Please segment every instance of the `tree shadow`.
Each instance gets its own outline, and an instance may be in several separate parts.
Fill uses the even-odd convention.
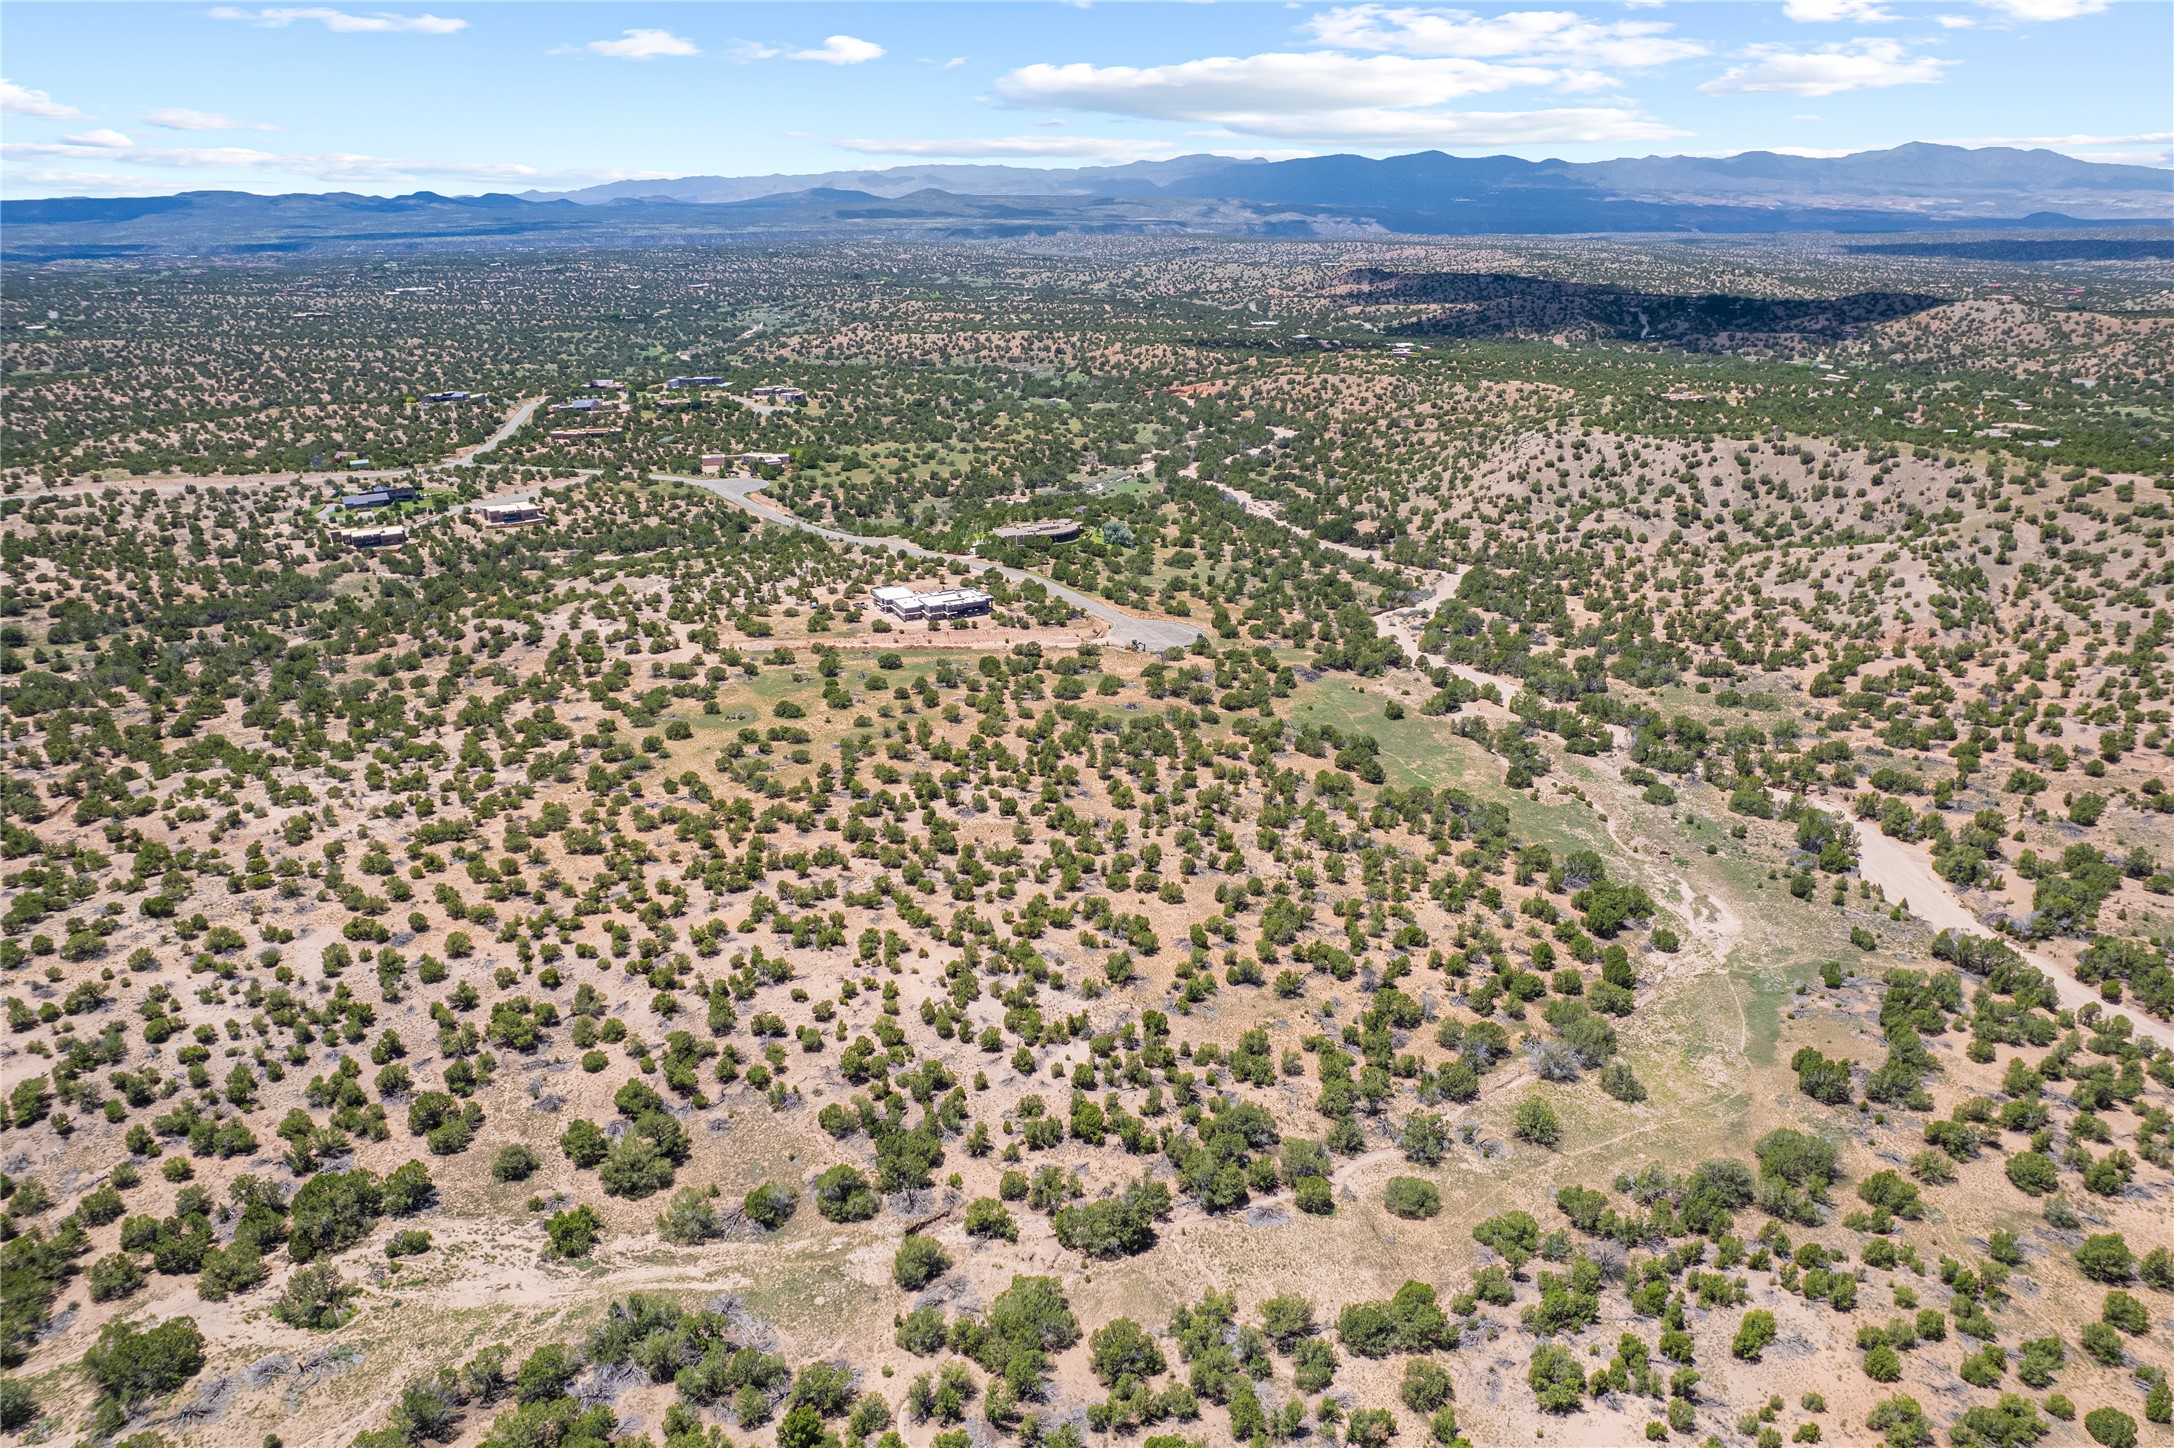
[[[1867,291],[1829,298],[1777,299],[1718,294],[1672,294],[1503,273],[1410,273],[1362,267],[1343,274],[1334,293],[1360,304],[1420,306],[1431,310],[1412,321],[1384,328],[1387,336],[1526,339],[1537,337],[1655,342],[1696,350],[1718,350],[1786,338],[1823,342],[1843,339],[1867,327],[1942,306],[1951,299],[1909,292]]]

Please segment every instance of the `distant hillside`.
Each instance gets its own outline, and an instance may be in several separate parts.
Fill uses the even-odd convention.
[[[812,174],[629,181],[531,198],[601,203],[638,197],[714,204],[828,187],[896,198],[929,188],[974,196],[1176,196],[1375,209],[1419,215],[1470,203],[1542,217],[1575,205],[1629,200],[1684,205],[1788,206],[1905,211],[1943,221],[2053,209],[2091,218],[2174,217],[2174,173],[2153,168],[2082,161],[2054,151],[1913,144],[1825,159],[1754,151],[1726,157],[1652,156],[1587,163],[1495,157],[1466,158],[1431,151],[1381,159],[1338,155],[1274,162],[1199,155],[1119,166],[1061,169],[987,165],[921,165]]]
[[[1913,145],[1831,159],[1754,152],[1725,158],[1651,157],[1584,163],[1422,153],[1379,159],[1341,155],[1262,163],[1207,156],[1064,171],[998,166],[922,166],[823,175],[626,182],[564,195],[400,196],[199,192],[149,199],[67,198],[0,202],[0,252],[13,261],[239,253],[809,240],[860,235],[962,240],[1074,233],[1330,237],[1388,233],[1475,234],[1870,232],[2065,228],[2174,222],[2174,174],[2149,168],[2088,163],[2048,151]]]
[[[590,205],[636,199],[661,199],[697,203],[725,203],[821,189],[851,190],[891,199],[930,189],[975,196],[1132,195],[1152,193],[1176,180],[1266,164],[1212,155],[1191,155],[1158,162],[1139,162],[1107,167],[1037,168],[987,164],[937,164],[744,177],[706,176],[614,182],[572,191],[521,193],[525,200],[570,200]]]

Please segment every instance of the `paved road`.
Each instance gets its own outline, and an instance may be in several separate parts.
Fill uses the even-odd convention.
[[[439,466],[473,466],[477,458],[494,450],[528,423],[545,400],[541,396],[523,401],[490,437],[475,447],[444,462]]]
[[[714,477],[656,473],[652,477],[700,487],[767,521],[809,532],[830,541],[846,545],[878,548],[905,556],[968,566],[979,572],[995,567],[1004,577],[1018,583],[1034,582],[1109,626],[1109,644],[1157,651],[1190,645],[1203,631],[1189,624],[1134,616],[1105,601],[1030,572],[974,558],[941,553],[899,538],[861,536],[819,526],[795,516],[756,496],[766,484],[760,477]]]

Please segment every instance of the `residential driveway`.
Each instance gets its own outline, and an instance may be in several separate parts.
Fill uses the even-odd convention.
[[[766,481],[759,477],[690,476],[659,473],[652,476],[705,489],[767,522],[795,528],[843,545],[877,548],[909,557],[965,565],[981,572],[991,568],[1015,583],[1034,582],[1109,626],[1108,642],[1112,645],[1158,652],[1174,647],[1188,647],[1203,631],[1187,623],[1134,616],[1103,600],[1030,572],[975,558],[941,553],[900,538],[862,536],[826,528],[794,516],[758,496]]]

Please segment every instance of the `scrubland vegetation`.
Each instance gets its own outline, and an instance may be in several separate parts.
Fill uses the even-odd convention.
[[[5,1156],[0,1427],[29,1441],[703,1445],[1634,1442],[2147,1443],[2171,1431],[2174,882],[2166,279],[2141,266],[1997,267],[1790,247],[1085,242],[43,269],[10,279],[0,460],[0,973]],[[992,613],[935,627],[878,614],[869,590],[897,581],[986,588]],[[1061,589],[1199,634],[1161,655],[1129,649]],[[1004,542],[1001,525],[1078,518],[1077,542]],[[353,472],[416,497],[343,514]],[[357,549],[341,527],[399,521],[403,542]],[[490,527],[478,504],[515,499],[542,517]],[[741,506],[750,475],[799,530]]]

